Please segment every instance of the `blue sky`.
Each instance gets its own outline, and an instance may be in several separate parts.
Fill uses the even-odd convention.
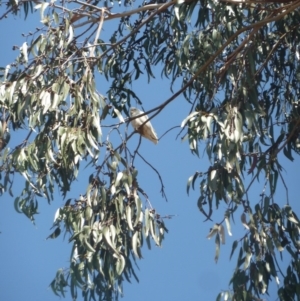
[[[179,129],[175,129],[165,136],[155,145],[146,139],[142,141],[140,152],[160,173],[163,179],[168,199],[168,203],[160,196],[160,182],[155,173],[137,157],[134,165],[139,171],[139,184],[147,192],[153,207],[162,215],[175,215],[173,219],[165,221],[169,232],[161,248],[153,247],[149,252],[146,245],[142,251],[143,257],[138,263],[140,269],[137,273],[140,283],[133,281],[124,285],[124,301],[181,300],[214,300],[220,291],[228,289],[229,278],[235,267],[236,255],[229,263],[229,256],[233,241],[241,237],[245,232],[239,218],[242,211],[236,213],[236,224],[232,226],[233,237],[226,236],[226,245],[222,246],[219,263],[214,262],[215,245],[213,238],[210,242],[206,237],[213,223],[205,222],[197,207],[198,190],[186,194],[186,184],[189,177],[196,171],[205,171],[209,163],[203,154],[204,144],[200,145],[201,159],[191,155],[187,142],[176,140]],[[56,193],[54,202],[49,206],[47,200],[39,199],[39,214],[34,225],[24,216],[17,213],[13,205],[14,198],[5,193],[0,200],[0,241],[1,245],[0,258],[1,273],[0,290],[0,300],[12,301],[21,300],[40,301],[59,300],[52,292],[49,285],[59,268],[68,267],[71,248],[67,238],[60,237],[55,240],[47,240],[56,209],[64,204],[64,200]],[[0,37],[3,42],[1,47],[0,66],[6,66],[19,54],[11,49],[13,45],[22,46],[24,39],[21,34],[40,26],[38,12],[34,16],[30,15],[25,23],[22,17],[10,17],[1,21]],[[144,108],[148,110],[160,104],[172,95],[167,79],[162,80],[158,72],[158,76],[148,84],[146,77],[135,83],[133,87],[138,95],[142,99]],[[151,121],[159,137],[169,128],[180,124],[187,115],[191,106],[180,96]],[[292,163],[284,159],[283,164],[291,203],[298,214],[300,210],[297,187],[299,180],[299,160]],[[77,197],[86,191],[88,170],[72,186],[69,197]],[[285,204],[285,191],[281,185],[276,194],[276,202]],[[108,85],[104,77],[99,77],[98,89],[103,95],[107,90]],[[16,176],[14,185],[15,197],[24,186],[24,181]],[[214,222],[222,220],[222,213],[227,208],[221,204],[219,213],[214,216]],[[133,150],[139,141],[136,134],[127,145]],[[261,189],[251,190],[250,199],[258,200]],[[265,296],[266,300],[274,300],[275,285],[273,280],[274,285],[270,291],[271,297]],[[20,139],[24,139],[20,136],[12,138],[11,147]],[[68,294],[66,300],[72,299]],[[121,130],[126,129],[124,124]],[[284,253],[284,258],[288,256]]]

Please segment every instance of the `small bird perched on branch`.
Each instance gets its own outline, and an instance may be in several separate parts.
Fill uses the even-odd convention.
[[[132,120],[131,123],[134,129],[142,136],[148,139],[154,143],[157,144],[158,142],[158,138],[150,122],[151,121],[145,122],[149,119],[147,115],[145,115],[138,118]],[[139,110],[139,109],[132,107],[130,109],[130,117],[134,117],[144,113],[144,112]],[[143,125],[143,126],[140,125],[144,124]]]

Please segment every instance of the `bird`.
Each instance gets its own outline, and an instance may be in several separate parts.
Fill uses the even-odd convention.
[[[154,143],[155,144],[159,143],[158,142],[158,138],[156,133],[150,122],[151,121],[145,122],[150,118],[146,115],[131,120],[131,124],[134,129],[142,136],[148,139]],[[139,115],[144,113],[144,112],[134,107],[130,107],[130,116],[131,118]]]

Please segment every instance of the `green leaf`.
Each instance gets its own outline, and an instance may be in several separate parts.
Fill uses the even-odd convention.
[[[238,241],[236,240],[235,240],[232,245],[232,248],[230,256],[230,261],[238,245]]]
[[[218,232],[215,239],[216,248],[215,255],[215,262],[217,263],[220,253],[220,236]]]
[[[116,267],[116,271],[118,275],[121,275],[125,267],[125,260],[123,256],[121,255],[120,255],[117,260]]]
[[[135,231],[134,230],[132,223],[132,210],[130,205],[127,205],[126,208],[126,218],[128,225],[128,226],[131,231]]]
[[[52,234],[51,234],[45,239],[49,239],[49,238],[53,239],[57,238],[60,234],[61,233],[61,229],[58,227],[57,227]]]
[[[283,152],[286,157],[287,158],[291,161],[292,161],[293,163],[294,159],[291,153],[291,148],[289,147],[284,147],[283,150]]]
[[[210,231],[207,237],[207,239],[210,239],[214,236],[219,232],[219,227],[216,223],[211,230],[210,228]]]
[[[251,253],[246,253],[246,255],[244,263],[244,270],[246,270],[249,266],[251,261],[252,255]]]
[[[193,120],[194,116],[199,115],[199,112],[193,112],[190,114],[182,121],[181,126],[183,129],[185,126],[188,122]]]
[[[187,194],[189,194],[190,186],[192,183],[192,188],[194,189],[195,180],[198,178],[199,174],[197,171],[193,176],[189,177],[187,185]]]
[[[88,241],[89,240],[85,239],[83,241],[85,246],[87,250],[88,251],[93,253],[97,252],[96,251]]]
[[[137,258],[140,258],[138,251],[138,240],[139,232],[137,231],[135,231],[134,235],[132,237],[132,248],[134,253]]]
[[[103,233],[105,240],[107,243],[116,254],[119,255],[119,253],[116,249],[116,247],[114,243],[113,236],[111,230],[111,228],[110,227],[106,227],[103,229]]]
[[[225,222],[227,230],[229,236],[232,236],[231,230],[230,221],[228,216],[225,216]]]
[[[16,197],[14,202],[14,206],[15,210],[19,213],[23,213],[23,212],[20,208],[20,202],[23,200],[19,197]]]

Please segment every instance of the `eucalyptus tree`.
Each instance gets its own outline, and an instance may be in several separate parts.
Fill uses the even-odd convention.
[[[19,53],[15,61],[1,68],[0,96],[1,192],[13,193],[14,174],[20,174],[24,179],[25,186],[20,196],[15,198],[15,209],[34,221],[40,197],[52,202],[54,188],[60,190],[62,198],[66,198],[65,205],[57,210],[52,238],[56,238],[62,231],[67,233],[72,246],[70,267],[67,271],[60,269],[51,284],[53,292],[63,295],[68,286],[74,300],[80,290],[87,300],[111,300],[118,297],[122,290],[122,281],[137,277],[132,264],[140,257],[143,243],[160,245],[167,231],[165,220],[151,205],[145,192],[137,180],[145,175],[138,174],[133,163],[138,150],[127,147],[127,141],[133,136],[119,132],[120,125],[141,117],[145,120],[137,132],[141,133],[149,114],[151,120],[181,94],[190,105],[190,114],[182,121],[183,140],[187,140],[192,154],[199,156],[199,142],[203,142],[210,165],[209,170],[197,171],[188,179],[187,192],[196,185],[200,191],[197,207],[209,222],[213,218],[213,208],[226,207],[223,219],[213,225],[208,238],[215,237],[217,262],[221,244],[225,242],[225,232],[231,235],[230,224],[238,207],[245,211],[240,218],[247,231],[245,235],[233,243],[231,257],[239,247],[238,261],[230,282],[231,290],[217,295],[218,300],[260,300],[268,291],[270,281],[278,282],[278,296],[280,300],[295,300],[300,298],[300,278],[299,243],[300,223],[287,197],[283,204],[279,204],[274,195],[279,181],[289,191],[282,174],[281,153],[291,161],[300,153],[299,82],[300,78],[299,27],[299,1],[172,0],[135,2],[130,0],[119,2],[74,0],[44,2],[25,0],[8,0],[1,14],[0,19],[21,14],[30,19],[33,9],[40,10],[42,26],[33,30],[16,49]],[[150,85],[154,80],[154,70],[169,80],[173,96],[145,113],[129,117],[129,110],[133,103],[143,104],[131,84],[146,77]],[[85,160],[91,171],[87,186],[76,199],[68,198],[68,193]],[[250,199],[249,192],[258,179],[263,179],[261,191],[255,200]],[[280,268],[276,257],[288,252],[290,261],[286,270]],[[108,91],[99,91],[98,80],[108,80],[110,86]],[[113,130],[120,133],[118,141],[108,139]],[[18,141],[19,131],[27,131],[26,139]],[[108,28],[109,37],[103,34],[103,28]],[[103,129],[110,129],[103,138]]]

